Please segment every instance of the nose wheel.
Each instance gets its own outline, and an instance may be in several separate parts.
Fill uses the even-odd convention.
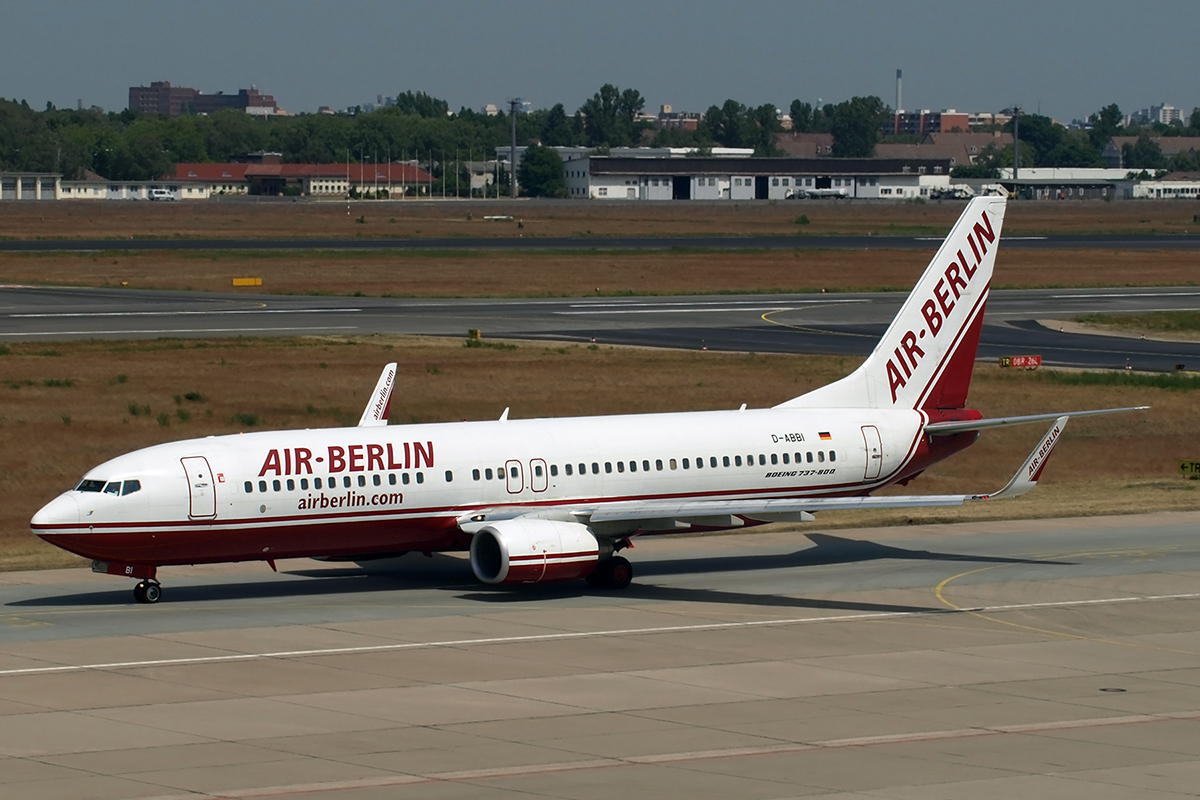
[[[161,597],[161,586],[157,580],[152,579],[148,579],[139,582],[134,589],[134,595],[136,602],[144,604],[152,604],[158,602]]]

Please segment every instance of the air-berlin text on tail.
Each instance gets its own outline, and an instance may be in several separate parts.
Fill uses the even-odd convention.
[[[434,468],[434,447],[432,441],[420,442],[352,444],[344,446],[328,446],[321,455],[315,455],[310,448],[302,447],[270,449],[267,453],[259,473],[260,478],[271,472],[275,475],[295,475],[312,474],[316,471],[332,473],[349,472],[362,472]]]
[[[898,390],[905,387],[916,371],[925,352],[918,342],[927,336],[937,337],[945,326],[962,295],[968,293],[968,287],[988,251],[987,245],[996,241],[986,210],[967,235],[967,244],[975,259],[970,259],[961,248],[932,288],[932,296],[921,305],[921,313],[927,325],[917,331],[907,330],[901,335],[899,345],[893,349],[893,357],[889,358],[886,369],[889,380],[892,403],[896,402]],[[951,336],[959,326],[951,326]],[[961,313],[966,314],[970,309],[964,309]]]

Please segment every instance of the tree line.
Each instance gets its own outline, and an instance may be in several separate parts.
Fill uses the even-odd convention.
[[[509,145],[511,117],[502,112],[491,116],[465,107],[454,113],[446,101],[421,92],[400,93],[393,105],[371,111],[261,118],[232,109],[208,115],[156,116],[124,111],[58,109],[49,103],[40,112],[22,101],[0,99],[0,170],[54,172],[76,180],[89,170],[111,180],[151,180],[169,174],[176,163],[229,161],[239,155],[256,151],[279,152],[286,163],[318,163],[416,161],[440,180],[466,187],[468,180],[454,180],[454,165],[470,160],[489,160]],[[783,127],[773,104],[747,105],[732,99],[708,108],[694,129],[660,128],[642,117],[646,101],[638,90],[606,84],[570,114],[562,103],[515,116],[518,145],[581,146],[600,152],[613,147],[650,146],[691,148],[699,155],[714,147],[748,148],[765,157],[782,155],[775,142]],[[1184,123],[1123,128],[1121,110],[1113,103],[1090,116],[1090,130],[1070,130],[1040,115],[1023,115],[1020,120],[1021,164],[1025,166],[1101,166],[1100,152],[1114,135],[1140,136],[1134,145],[1126,145],[1126,164],[1133,169],[1200,169],[1187,154],[1166,159],[1150,137],[1156,135],[1200,135],[1200,108]],[[796,99],[788,107],[794,131],[832,134],[834,157],[870,157],[879,141],[905,141],[885,136],[894,112],[877,96],[864,96],[818,107]],[[955,171],[963,176],[989,177],[1012,162],[1012,147],[988,149],[973,165]],[[560,194],[563,188],[552,181],[543,193]],[[553,172],[553,162],[540,153],[543,167]]]

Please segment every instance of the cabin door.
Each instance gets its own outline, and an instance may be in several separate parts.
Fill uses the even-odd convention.
[[[881,439],[877,426],[862,426],[861,430],[864,440],[866,458],[864,480],[876,479],[880,476],[883,457]]]
[[[209,464],[205,457],[187,457],[180,459],[188,481],[190,497],[189,517],[194,519],[199,518],[212,518],[216,516],[216,503],[215,484]]]

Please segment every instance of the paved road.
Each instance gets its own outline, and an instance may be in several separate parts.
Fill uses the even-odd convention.
[[[493,250],[659,250],[676,248],[691,249],[849,249],[862,250],[933,249],[944,240],[942,236],[809,235],[802,236],[569,237],[485,238],[451,237],[440,238],[192,239],[96,239],[0,240],[0,252],[64,252],[185,250]],[[1041,249],[1200,250],[1200,234],[1084,234],[1080,235],[1004,236],[1004,248]]]
[[[0,341],[177,336],[211,336],[329,334],[421,334],[463,336],[469,328],[481,328],[486,336],[762,352],[865,354],[871,350],[905,297],[900,293],[874,293],[638,298],[588,298],[541,300],[417,300],[386,298],[337,298],[36,287],[0,288]],[[984,358],[1037,352],[1049,365],[1170,371],[1179,363],[1190,369],[1200,369],[1200,342],[1177,343],[1065,333],[1038,323],[1094,312],[1200,310],[1200,288],[1184,287],[1068,290],[996,290],[991,295],[979,355]]]
[[[279,575],[262,565],[166,569],[164,601],[154,608],[133,605],[127,581],[77,570],[0,574],[0,797],[55,797],[580,798],[747,798],[1194,797],[1200,760],[1200,512],[1183,514],[822,532],[818,524],[756,535],[644,540],[631,552],[639,577],[626,593],[596,594],[579,585],[496,591],[473,583],[462,559],[413,557],[372,574],[353,566],[281,561]]]

